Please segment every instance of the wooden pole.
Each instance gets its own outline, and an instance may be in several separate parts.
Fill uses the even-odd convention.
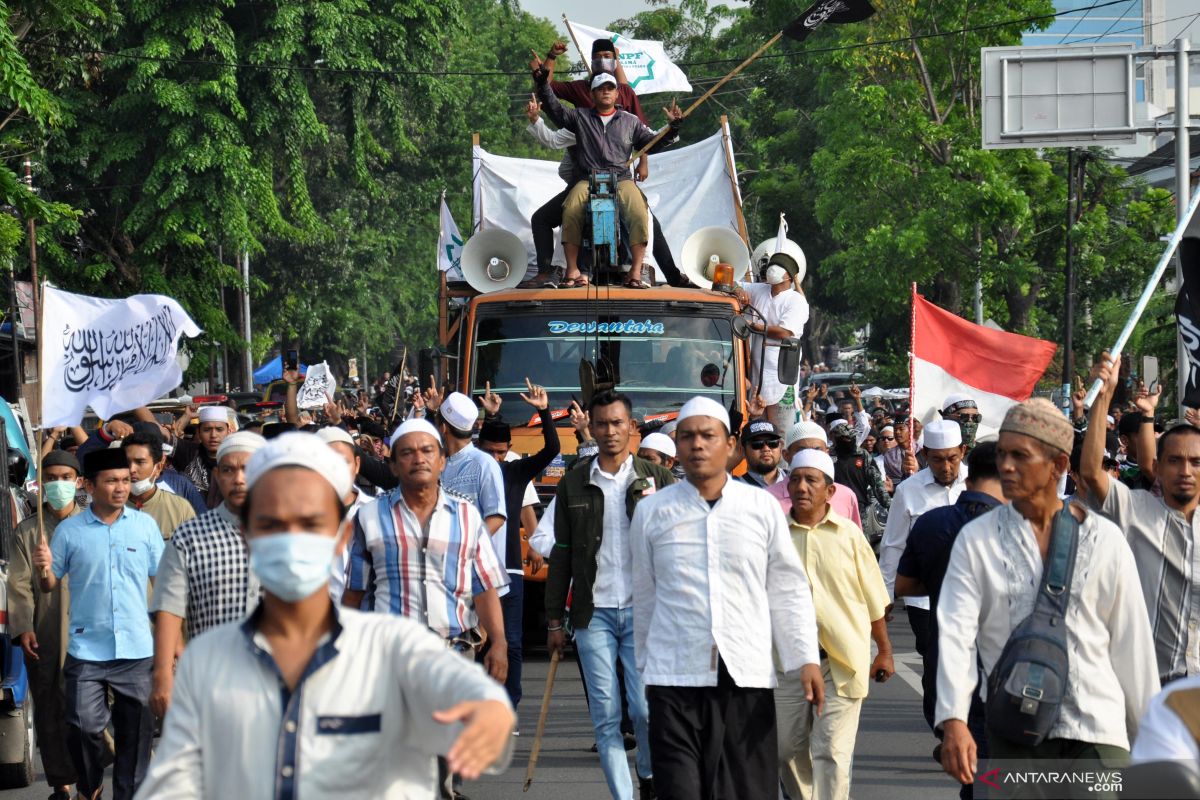
[[[738,188],[736,169],[733,158],[731,140],[727,115],[721,115],[720,120],[723,145],[727,170],[729,176],[731,190],[736,212],[736,218],[739,234],[749,249],[751,247],[744,215],[742,209],[740,192]]]
[[[580,45],[573,29],[565,13],[562,16],[568,32],[584,64],[590,78],[592,77],[591,62],[582,49]]]
[[[781,39],[783,35],[782,31],[775,35],[750,56],[710,88],[687,108],[681,116],[685,119],[697,108],[711,97],[714,93],[742,71]],[[639,152],[629,159],[626,166],[632,165],[657,144],[666,134],[669,129],[669,125],[657,135]]]
[[[539,755],[550,703],[556,673],[560,658],[560,652],[556,650],[552,655],[548,673],[535,736],[532,748],[523,786],[523,792],[527,792],[532,784],[534,773]]]
[[[42,325],[43,309],[39,306],[36,310],[36,326],[35,330],[37,366],[36,403],[36,416],[38,423],[35,429],[35,437],[38,495],[36,504],[39,544],[48,545],[45,529],[44,510],[45,495],[43,477],[43,444],[42,439],[44,435],[43,394],[44,380],[42,354],[44,345]],[[40,302],[44,302],[44,287],[35,293]],[[49,579],[49,570],[44,568],[41,572],[41,579]],[[37,289],[36,283],[33,288]]]

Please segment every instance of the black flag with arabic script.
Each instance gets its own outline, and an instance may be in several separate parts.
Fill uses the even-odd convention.
[[[841,24],[863,21],[873,15],[876,11],[868,0],[820,0],[784,28],[783,34],[788,37],[797,41],[803,41],[817,28],[826,23]]]
[[[1185,370],[1186,380],[1182,404],[1192,408],[1200,407],[1200,238],[1186,237],[1180,244],[1179,255],[1183,280],[1177,298],[1175,310],[1179,333],[1184,345],[1186,361],[1179,367]]]

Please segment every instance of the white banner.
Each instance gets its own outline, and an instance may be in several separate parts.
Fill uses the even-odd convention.
[[[439,271],[448,272],[447,279],[462,281],[460,262],[464,241],[454,220],[445,199],[445,193],[443,192],[440,209],[440,229],[437,253],[437,262]]]
[[[202,332],[174,299],[159,295],[137,295],[124,300],[102,299],[69,293],[46,286],[43,294],[42,393],[42,426],[79,425],[89,404],[101,419],[144,405],[181,385],[182,370],[176,356],[180,336],[196,337]]]
[[[585,58],[590,62],[592,43],[597,39],[611,39],[618,51],[622,69],[631,88],[639,95],[661,92],[690,92],[692,88],[685,74],[667,56],[662,42],[649,40],[633,40],[619,34],[568,21],[567,25],[571,30]]]
[[[738,231],[738,208],[730,168],[735,170],[732,152],[719,132],[691,146],[669,150],[650,156],[648,180],[640,186],[660,224],[677,264],[686,238],[702,227],[720,225]],[[474,204],[475,230],[496,228],[515,233],[526,246],[529,266],[536,263],[530,220],[533,212],[566,188],[558,173],[558,162],[498,156],[476,146],[474,150]],[[565,265],[558,233],[556,229],[553,264]],[[655,264],[648,248],[645,262]]]
[[[303,409],[321,408],[328,402],[332,402],[336,391],[336,381],[326,362],[310,365],[306,373],[305,380],[298,393],[297,400],[297,407]]]

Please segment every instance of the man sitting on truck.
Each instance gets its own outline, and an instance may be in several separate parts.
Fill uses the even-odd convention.
[[[613,176],[623,219],[628,230],[632,265],[624,286],[631,288],[650,288],[641,276],[648,235],[648,205],[637,188],[627,163],[634,152],[649,145],[657,134],[632,114],[617,109],[617,80],[610,73],[598,73],[592,80],[591,91],[595,107],[587,109],[567,109],[558,101],[544,71],[536,71],[538,97],[553,122],[575,134],[577,174],[590,175],[595,171],[608,172]],[[590,181],[581,178],[571,188],[563,205],[562,241],[567,263],[566,283],[568,287],[588,285],[588,279],[581,274],[578,265]],[[678,129],[683,114],[673,102],[667,113],[672,130]],[[664,137],[655,149],[663,145]]]

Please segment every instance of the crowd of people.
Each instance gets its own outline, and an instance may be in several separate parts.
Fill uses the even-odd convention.
[[[368,401],[330,403],[309,422],[295,403],[301,375],[291,372],[281,421],[246,420],[222,405],[190,409],[171,422],[140,408],[91,432],[46,431],[41,492],[44,541],[33,516],[18,527],[9,578],[10,629],[29,661],[42,766],[56,798],[98,797],[110,763],[115,797],[461,796],[461,782],[508,763],[521,699],[524,528],[533,570],[546,563],[547,648],[577,655],[603,775],[613,798],[847,798],[862,705],[871,687],[896,671],[887,624],[900,597],[923,664],[924,712],[937,742],[935,756],[970,798],[982,758],[1122,765],[1130,759],[1183,762],[1198,772],[1195,697],[1200,696],[1200,623],[1193,529],[1200,471],[1200,428],[1186,420],[1155,428],[1159,394],[1136,390],[1123,413],[1112,404],[1120,373],[1105,359],[1094,372],[1106,387],[1088,413],[1071,419],[1042,399],[1015,405],[1002,420],[985,420],[970,395],[951,395],[926,426],[883,403],[866,407],[860,389],[808,391],[794,424],[781,429],[756,396],[745,421],[709,398],[693,398],[665,425],[636,420],[628,397],[608,389],[569,410],[577,445],[544,513],[532,484],[563,449],[545,390],[530,379],[520,400],[540,419],[542,449],[515,455],[500,395],[416,390],[395,424],[371,412]],[[1053,587],[1063,659],[1023,650]],[[876,556],[866,521],[885,518]]]

